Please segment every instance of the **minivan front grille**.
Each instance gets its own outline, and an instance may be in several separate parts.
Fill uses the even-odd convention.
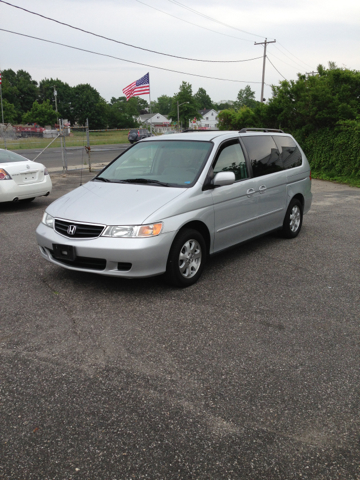
[[[66,237],[71,238],[95,238],[100,236],[105,227],[101,225],[86,224],[66,221],[57,219],[55,219],[55,230],[60,234]]]

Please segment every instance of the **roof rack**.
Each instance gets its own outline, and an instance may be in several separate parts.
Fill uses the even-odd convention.
[[[238,132],[241,133],[245,133],[249,131],[254,131],[269,132],[284,133],[284,131],[280,129],[259,128],[258,128],[243,128]]]
[[[190,129],[185,129],[181,131],[183,132],[181,133],[197,132],[202,133],[211,131],[212,132],[217,131],[215,132],[219,132],[219,130],[217,129],[208,129],[204,130]]]

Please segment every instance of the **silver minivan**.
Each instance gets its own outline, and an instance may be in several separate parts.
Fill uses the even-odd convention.
[[[191,132],[145,139],[126,150],[89,182],[53,202],[47,209],[36,231],[37,240],[41,254],[48,261],[68,269],[128,278],[148,277],[165,273],[169,283],[181,287],[192,285],[199,279],[208,256],[270,231],[281,230],[285,237],[294,238],[299,234],[304,214],[310,209],[312,199],[310,167],[305,155],[293,137],[279,130],[261,129],[244,129],[239,132],[229,131]]]

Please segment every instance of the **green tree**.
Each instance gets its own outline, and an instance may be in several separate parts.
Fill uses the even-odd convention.
[[[179,105],[179,113],[180,123],[187,128],[188,126],[189,119],[196,117],[198,110],[198,105],[192,94],[192,86],[188,83],[183,81],[180,87],[178,94],[175,95],[171,110],[169,114],[173,119],[177,121],[178,115],[178,110],[177,106]]]
[[[214,109],[218,111],[224,110],[227,109],[233,109],[234,107],[234,103],[236,102],[228,101],[222,102],[214,103]]]
[[[54,125],[57,121],[57,114],[51,104],[50,106],[50,102],[51,101],[47,100],[39,104],[36,100],[33,104],[31,110],[24,114],[22,119],[24,123],[36,123],[43,127],[47,125]]]
[[[234,107],[238,110],[245,106],[251,109],[255,108],[259,102],[258,103],[255,99],[255,92],[251,90],[250,86],[248,84],[244,89],[240,89],[237,96],[237,100],[235,102]]]
[[[6,99],[3,99],[3,105],[4,121],[5,123],[16,124],[17,122],[17,112],[15,106],[7,101]]]
[[[335,64],[330,63],[330,68],[326,69],[322,65],[318,66],[317,75],[299,75],[297,81],[283,81],[277,86],[272,86],[273,96],[269,101],[267,115],[269,126],[284,128],[293,133],[298,132],[305,135],[309,133],[326,127],[334,128],[339,120],[355,120],[360,113],[360,72],[337,68]]]
[[[170,97],[166,95],[161,95],[163,96],[158,97],[157,101],[152,102],[151,108],[153,113],[159,113],[163,115],[167,115],[170,113],[172,106],[173,101],[173,97]]]
[[[96,129],[107,128],[107,116],[108,110],[106,101],[102,98],[95,88],[92,87],[88,84],[80,84],[73,88],[73,100],[72,105],[75,121],[84,126],[87,118],[91,129]]]
[[[253,110],[246,106],[242,106],[238,111],[232,110],[224,110],[219,113],[218,118],[219,122],[218,125],[220,130],[239,130],[243,128],[249,128],[258,127],[258,119],[256,114]]]
[[[32,79],[29,73],[23,70],[20,70],[16,72],[10,69],[2,71],[2,87],[3,99],[6,99],[9,103],[13,104],[17,112],[16,121],[20,122],[23,114],[31,109],[33,102],[37,100],[39,94],[37,82]]]
[[[75,114],[73,104],[73,88],[69,84],[65,83],[58,79],[53,79],[51,78],[40,81],[39,86],[39,97],[41,101],[49,100],[56,110],[55,103],[55,99],[54,90],[57,92],[56,101],[59,114],[59,118],[65,119],[69,120],[72,125],[75,121]]]
[[[129,110],[129,105],[125,96],[117,99],[113,97],[112,98],[108,107],[108,124],[109,128],[129,128],[136,127],[138,123],[134,120],[133,116]],[[138,110],[134,109],[134,115],[137,116],[137,111]]]
[[[205,89],[201,88],[199,88],[197,92],[194,96],[195,101],[197,102],[199,110],[207,109],[211,109],[214,108],[213,103],[210,97],[207,93]]]

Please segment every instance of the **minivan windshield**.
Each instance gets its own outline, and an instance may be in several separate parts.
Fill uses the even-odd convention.
[[[204,165],[213,146],[212,142],[192,141],[150,141],[146,142],[142,142],[127,150],[112,163],[93,180],[96,181],[102,181],[126,183],[135,183],[159,186],[170,186],[186,188],[192,186],[198,177]]]

